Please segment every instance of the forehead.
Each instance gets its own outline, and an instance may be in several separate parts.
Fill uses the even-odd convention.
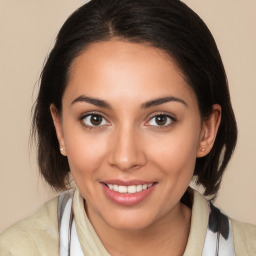
[[[163,97],[167,95],[189,98],[195,101],[195,96],[191,88],[183,78],[182,72],[179,69],[176,64],[166,52],[160,49],[147,45],[115,40],[93,43],[76,58],[71,65],[69,82],[64,96],[71,98],[78,97],[80,93],[91,96],[95,96],[109,100],[114,99],[115,96],[137,99],[140,101],[145,101],[157,97]]]

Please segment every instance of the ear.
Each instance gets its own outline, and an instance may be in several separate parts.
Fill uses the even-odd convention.
[[[50,110],[53,121],[55,128],[56,133],[58,141],[59,141],[60,149],[60,153],[65,156],[66,156],[66,153],[64,139],[62,127],[61,118],[59,113],[57,109],[54,104],[51,104],[50,106]]]
[[[203,157],[208,154],[211,150],[214,144],[215,140],[218,130],[221,120],[221,106],[218,104],[214,104],[212,107],[212,111],[210,115],[207,119],[203,120],[202,129],[201,131],[199,144],[198,146],[197,157]]]

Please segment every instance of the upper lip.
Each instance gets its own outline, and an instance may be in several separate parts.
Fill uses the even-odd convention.
[[[127,180],[113,179],[111,180],[106,180],[102,181],[102,183],[109,184],[117,185],[122,186],[140,185],[142,185],[147,184],[145,185],[151,184],[156,182],[152,181],[138,180],[137,179],[129,180]]]

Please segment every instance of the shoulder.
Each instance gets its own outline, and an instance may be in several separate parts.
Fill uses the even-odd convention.
[[[193,191],[193,195],[194,199],[192,211],[192,226],[196,226],[197,233],[202,234],[203,238],[199,241],[204,241],[204,246],[210,244],[212,240],[215,246],[213,235],[220,231],[220,241],[225,248],[228,244],[227,241],[234,241],[233,247],[236,255],[247,255],[249,256],[256,255],[256,228],[254,225],[242,223],[233,219],[226,215],[222,213],[220,209],[217,208],[207,201],[201,194],[196,191]],[[198,249],[198,234],[195,240]],[[233,230],[230,234],[229,230]],[[194,255],[202,255],[198,253]],[[234,255],[232,254],[224,254],[227,255]],[[197,221],[196,223],[194,220],[195,218]],[[201,230],[199,232],[198,226]],[[204,225],[201,224],[204,223]]]
[[[29,217],[15,224],[9,228],[0,235],[0,256],[6,256],[10,255],[14,256],[19,255],[24,255],[28,256],[33,255],[58,255],[58,242],[56,242],[58,239],[58,226],[57,215],[58,197],[55,197],[40,208],[36,213]]]
[[[238,256],[239,255],[256,255],[256,226],[249,224],[242,223],[238,221],[231,219],[233,231],[234,241],[235,250]]]

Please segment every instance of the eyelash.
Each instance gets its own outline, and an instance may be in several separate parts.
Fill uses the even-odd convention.
[[[82,116],[80,119],[82,126],[88,129],[97,129],[101,128],[105,126],[109,126],[109,122],[107,120],[101,113],[96,112],[92,112]],[[177,122],[176,118],[165,113],[159,113],[152,115],[149,120],[145,124],[146,126],[150,126],[153,128],[158,129],[162,129],[170,127],[173,123]],[[89,125],[83,120],[91,116],[91,117],[93,116],[102,118],[103,121],[107,123],[105,124],[101,125],[102,121],[99,125]],[[149,124],[154,118],[158,118],[156,117],[163,117],[167,118],[167,120],[168,124],[158,125],[151,125]]]
[[[96,112],[93,112],[89,113],[85,115],[83,115],[80,119],[80,121],[83,127],[89,129],[95,129],[102,128],[102,126],[108,126],[109,122],[107,120],[102,114]],[[93,116],[102,118],[102,120],[103,120],[108,124],[100,125],[102,124],[98,125],[90,125],[86,124],[86,122],[84,120],[89,117],[91,116],[91,117]]]
[[[172,123],[176,123],[177,121],[177,119],[170,115],[165,113],[156,113],[158,114],[154,114],[150,117],[149,121],[146,122],[146,126],[150,126],[155,129],[161,129],[168,128],[174,124]],[[158,117],[163,117],[167,118],[167,120],[168,124],[158,125],[148,125],[150,121],[151,121],[156,118]]]

